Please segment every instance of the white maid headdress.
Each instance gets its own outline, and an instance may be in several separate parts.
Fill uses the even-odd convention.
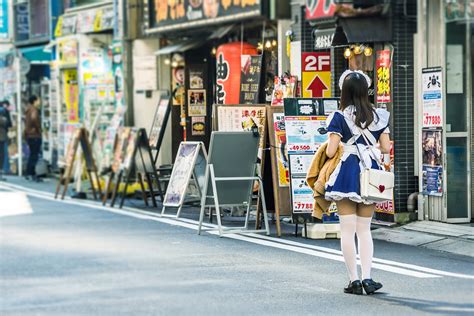
[[[342,90],[343,83],[345,79],[349,74],[354,73],[360,74],[367,82],[368,87],[372,86],[371,85],[371,81],[370,77],[360,70],[357,70],[353,71],[349,69],[345,71],[344,71],[340,77],[339,82],[339,88]]]

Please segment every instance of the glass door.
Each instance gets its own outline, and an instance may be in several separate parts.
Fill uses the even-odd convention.
[[[471,24],[469,16],[468,1],[464,0],[445,0],[446,44],[445,54],[446,58],[446,144],[447,218],[447,222],[468,222],[471,218],[471,180],[470,141],[471,91],[470,42]]]

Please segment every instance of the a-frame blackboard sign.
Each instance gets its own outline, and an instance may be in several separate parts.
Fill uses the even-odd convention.
[[[109,191],[115,174],[117,175],[115,186],[111,198],[111,206],[115,205],[120,185],[124,181],[124,188],[122,193],[119,207],[122,208],[127,194],[127,190],[128,186],[131,181],[135,171],[136,171],[141,188],[145,205],[148,206],[148,194],[150,196],[153,206],[157,208],[156,195],[159,195],[163,201],[163,195],[160,182],[154,165],[154,161],[148,139],[146,130],[142,128],[124,128],[124,134],[118,133],[116,141],[116,146],[121,146],[116,148],[116,154],[117,160],[114,159],[112,171],[107,184],[107,192]],[[148,186],[148,193],[145,187],[145,180]],[[102,201],[105,203],[105,199]]]
[[[77,128],[74,132],[67,149],[66,154],[66,161],[64,173],[61,175],[56,188],[55,198],[57,198],[61,189],[61,185],[65,185],[60,199],[64,199],[70,182],[79,145],[81,146],[82,156],[85,161],[86,170],[90,181],[94,199],[97,199],[97,194],[95,184],[97,184],[97,186],[99,197],[102,196],[102,192],[98,175],[98,173],[94,157],[93,157],[91,145],[89,141],[88,132],[85,128]],[[95,183],[92,176],[95,175]]]

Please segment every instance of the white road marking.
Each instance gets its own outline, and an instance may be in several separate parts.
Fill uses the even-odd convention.
[[[10,190],[19,190],[35,197],[48,200],[100,210],[131,217],[139,219],[150,220],[194,230],[198,228],[198,222],[194,220],[181,218],[179,219],[169,215],[162,217],[155,213],[134,208],[128,207],[120,209],[103,206],[96,202],[74,200],[68,197],[64,200],[59,200],[55,199],[53,194],[46,192],[35,190],[12,184],[0,184],[0,187]],[[223,236],[232,239],[244,241],[265,246],[304,254],[341,262],[344,262],[341,251],[329,248],[319,246],[315,246],[288,240],[250,233],[248,234],[227,234]],[[408,264],[384,259],[374,258],[373,268],[403,275],[420,278],[437,278],[443,276],[448,276],[467,279],[474,279],[474,275],[470,275],[455,273]],[[203,230],[211,235],[219,235],[215,229],[218,225],[205,223],[203,228],[212,230]]]
[[[0,192],[0,217],[13,216],[18,215],[31,214],[33,211],[29,202],[27,196],[24,192]]]

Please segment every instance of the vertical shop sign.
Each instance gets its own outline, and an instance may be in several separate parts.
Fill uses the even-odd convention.
[[[310,53],[302,53],[302,83],[303,97],[331,97],[331,52],[312,52]]]
[[[333,17],[335,13],[336,9],[335,0],[306,0],[306,19],[311,20],[325,18]]]
[[[241,60],[240,101],[241,104],[258,104],[259,102],[260,81],[261,75],[262,59],[262,55],[242,55]]]
[[[66,107],[67,115],[67,119],[68,123],[75,123],[79,122],[79,94],[77,73],[77,69],[64,69],[64,92]]]
[[[277,160],[278,182],[280,187],[289,187],[289,169],[288,171],[289,164],[287,152],[286,147],[287,147],[286,134],[285,128],[284,113],[274,113],[274,127],[275,147]]]
[[[31,30],[30,34],[31,38],[49,38],[49,0],[36,0],[34,1],[30,1],[30,9],[32,13],[30,17],[31,21]]]
[[[0,0],[0,39],[8,39],[9,37],[9,15],[8,0]]]
[[[422,71],[422,128],[439,127],[443,126],[442,112],[443,110],[442,75],[442,71],[440,66],[435,68],[424,68]]]
[[[15,41],[24,41],[28,40],[30,35],[29,16],[29,12],[28,3],[19,3],[14,6],[15,18]]]
[[[389,103],[391,102],[391,55],[390,50],[382,50],[376,52],[376,87],[377,91],[376,96],[376,101],[378,104]]]
[[[443,165],[442,156],[443,151],[442,136],[442,131],[438,129],[423,129],[422,134],[422,191],[424,195],[429,195],[442,196],[443,192],[443,170],[442,163]]]
[[[122,46],[119,42],[113,44],[112,51],[112,68],[114,79],[115,108],[120,108],[125,106],[124,101],[124,84],[125,86],[123,71],[123,67]]]

